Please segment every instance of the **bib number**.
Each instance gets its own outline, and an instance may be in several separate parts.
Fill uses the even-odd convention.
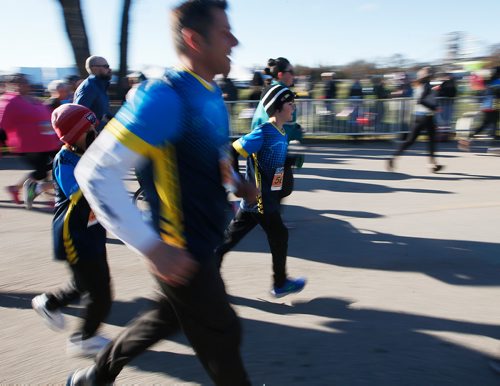
[[[271,186],[271,191],[279,191],[281,190],[283,185],[284,171],[284,167],[281,167],[276,169],[275,174],[274,174]]]
[[[90,211],[89,216],[87,227],[88,228],[94,225],[98,224],[97,218],[96,217],[93,211]]]

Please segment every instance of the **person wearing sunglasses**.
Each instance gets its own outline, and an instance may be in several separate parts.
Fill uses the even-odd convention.
[[[96,115],[98,122],[96,129],[99,133],[112,116],[109,111],[109,98],[107,92],[110,83],[112,72],[110,67],[106,59],[102,57],[93,55],[87,58],[85,65],[87,71],[89,75],[79,86],[75,92],[73,102],[77,104],[82,105],[90,109]]]
[[[264,73],[272,77],[271,85],[280,85],[286,87],[292,87],[294,84],[294,69],[289,60],[283,57],[279,57],[275,59],[269,59]],[[304,154],[296,152],[290,147],[284,166],[283,188],[281,190],[281,198],[287,197],[292,193],[294,185],[294,179],[292,167],[302,168],[304,160]],[[301,126],[296,121],[296,111],[294,111],[291,119],[283,125],[287,138],[288,143],[292,142],[292,145],[297,145],[301,143],[303,138],[303,134]],[[251,130],[255,129],[269,120],[269,116],[265,110],[261,100],[256,109],[251,125]],[[286,226],[292,228],[293,224],[287,222]]]
[[[294,69],[288,59],[279,56],[277,59],[269,59],[266,67],[264,70],[265,75],[271,76],[272,78],[270,85],[279,84],[286,87],[292,87],[294,83]],[[251,124],[251,130],[253,130],[259,126],[267,122],[269,118],[261,101],[257,107]],[[286,123],[285,128],[288,135],[291,126],[295,126],[296,115],[294,114],[291,121]]]

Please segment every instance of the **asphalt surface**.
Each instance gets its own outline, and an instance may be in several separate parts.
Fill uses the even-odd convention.
[[[470,154],[458,152],[454,143],[439,144],[439,155],[445,169],[437,175],[430,172],[424,144],[418,144],[397,161],[395,172],[387,172],[385,160],[393,150],[393,143],[360,143],[309,146],[304,167],[296,172],[296,191],[285,201],[284,218],[290,226],[288,271],[291,276],[306,276],[309,283],[302,293],[275,300],[268,293],[271,283],[271,260],[264,233],[257,228],[224,259],[223,274],[231,300],[242,320],[244,331],[242,353],[253,385],[499,385],[500,377],[488,368],[487,356],[500,356],[500,250],[500,157],[485,153],[485,146],[475,146]],[[63,384],[71,369],[92,364],[92,359],[66,356],[66,340],[79,321],[80,306],[75,305],[63,310],[69,328],[60,334],[49,330],[31,307],[31,298],[64,284],[69,276],[65,264],[52,260],[51,213],[47,197],[37,198],[32,212],[13,204],[3,188],[0,192],[0,385]],[[154,346],[124,369],[116,384],[211,385],[210,381],[184,337],[180,335]],[[111,315],[102,329],[103,334],[113,338],[138,312],[147,308],[154,285],[141,259],[110,235],[108,247],[115,297]],[[17,158],[3,156],[0,160],[0,186],[8,186],[27,172]]]

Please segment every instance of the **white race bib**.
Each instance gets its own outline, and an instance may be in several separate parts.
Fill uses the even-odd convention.
[[[274,174],[271,186],[271,191],[279,191],[282,189],[284,174],[284,167],[281,167],[276,169],[275,174]]]

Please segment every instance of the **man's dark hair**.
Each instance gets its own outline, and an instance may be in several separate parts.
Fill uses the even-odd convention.
[[[272,76],[276,80],[279,72],[283,72],[287,69],[290,64],[289,60],[283,57],[279,57],[275,59],[269,59],[267,65],[265,69],[265,73]]]
[[[210,28],[213,22],[213,15],[212,10],[217,9],[226,10],[228,5],[226,0],[188,0],[172,10],[171,17],[171,27],[174,40],[174,45],[177,52],[180,53],[185,52],[186,48],[181,31],[185,28],[191,29],[198,33],[203,37],[207,37]]]
[[[257,71],[255,71],[253,75],[253,77],[251,83],[252,86],[263,86],[264,84],[263,76],[262,76],[261,72]]]

